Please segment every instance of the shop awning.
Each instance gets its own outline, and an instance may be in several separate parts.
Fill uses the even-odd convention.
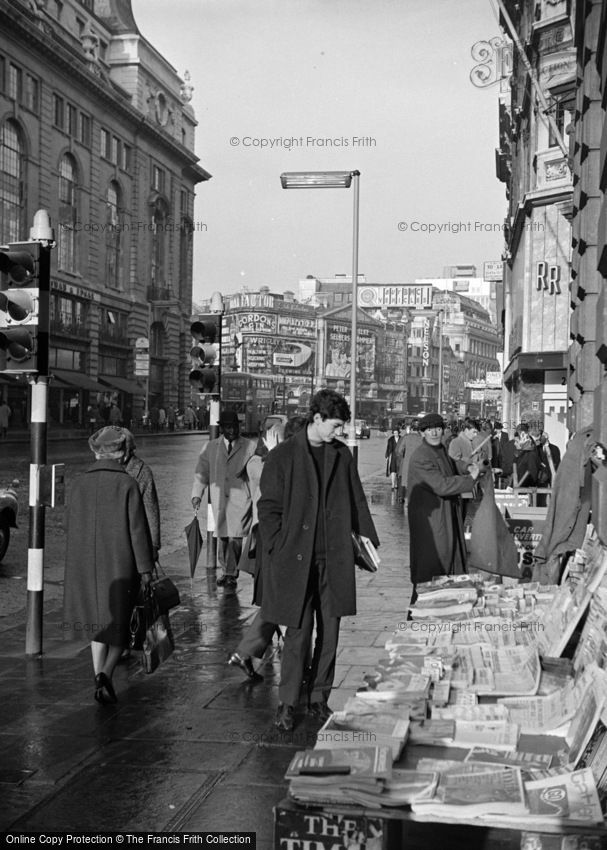
[[[131,395],[142,394],[145,390],[145,386],[137,383],[136,381],[114,376],[99,376],[99,380],[108,387]]]
[[[83,373],[56,369],[52,369],[52,376],[58,379],[66,385],[94,392],[107,392],[107,387]]]

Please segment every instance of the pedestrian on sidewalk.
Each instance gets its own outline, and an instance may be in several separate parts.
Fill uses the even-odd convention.
[[[375,545],[380,545],[350,448],[335,437],[350,418],[350,409],[344,397],[332,390],[325,389],[318,392],[311,400],[307,426],[270,452],[265,462],[260,483],[261,492],[258,509],[262,551],[263,591],[261,615],[265,621],[287,625],[282,654],[279,704],[274,725],[284,731],[292,731],[315,620],[317,637],[308,684],[308,712],[324,722],[331,713],[328,702],[334,679],[336,655],[341,617],[356,614],[355,564],[351,535],[353,530],[370,538]]]
[[[386,460],[386,476],[389,476],[391,480],[391,490],[397,490],[398,458],[395,451],[399,436],[399,432],[398,428],[393,428],[391,435],[387,441],[385,456]]]
[[[302,416],[292,416],[284,426],[278,422],[270,428],[264,436],[259,439],[255,453],[247,463],[246,470],[250,485],[252,501],[252,525],[250,534],[254,541],[254,583],[253,604],[261,605],[262,595],[262,575],[261,554],[262,548],[258,524],[258,513],[257,506],[260,495],[260,481],[263,465],[270,451],[280,443],[292,436],[307,425],[307,418]],[[280,637],[280,625],[263,620],[260,609],[250,624],[238,646],[228,659],[230,665],[239,667],[251,681],[259,681],[263,678],[256,672],[253,666],[252,658],[262,659],[274,636],[277,631]],[[242,558],[246,556],[250,559],[252,555],[250,550],[246,553],[243,548]]]
[[[125,451],[123,459],[124,468],[136,481],[142,498],[152,541],[154,561],[158,560],[159,551],[161,547],[160,515],[159,500],[152,470],[144,461],[135,454],[136,446],[134,436],[130,430],[122,428],[125,438]]]
[[[396,448],[396,452],[398,459],[398,477],[399,481],[398,498],[398,502],[405,502],[408,492],[408,485],[407,485],[409,465],[412,457],[415,451],[422,443],[422,439],[417,420],[413,421],[410,426],[409,430],[403,429]]]
[[[0,437],[3,438],[7,437],[10,418],[11,416],[11,410],[6,400],[2,400],[0,404]]]
[[[459,434],[451,441],[447,449],[449,457],[454,461],[456,469],[459,474],[466,474],[469,467],[473,461],[482,466],[485,462],[490,465],[489,459],[491,449],[489,444],[490,435],[481,431],[480,421],[467,417],[464,422]],[[467,531],[471,528],[474,517],[482,499],[482,492],[476,487],[470,492],[462,495],[462,506],[464,526]]]
[[[442,442],[445,420],[437,413],[430,413],[423,417],[418,424],[423,440],[410,459],[407,484],[408,498],[408,514],[410,537],[410,565],[413,588],[411,604],[417,599],[416,584],[430,580],[435,576],[465,573],[466,552],[461,501],[461,494],[472,491],[473,486],[481,471],[481,465],[471,460],[466,473],[459,475]]]
[[[261,551],[258,528],[258,518],[257,505],[260,494],[259,484],[264,463],[271,450],[284,440],[284,426],[276,422],[264,435],[260,436],[254,453],[245,466],[245,474],[248,479],[252,502],[252,515],[251,528],[242,552],[239,564],[246,558],[251,565],[254,581],[253,604],[259,605],[262,597],[262,587],[259,552]],[[255,671],[252,660],[253,657],[261,659],[272,640],[278,624],[265,621],[258,610],[236,649],[229,657],[228,664],[239,667],[251,681],[260,681],[263,677]]]
[[[120,408],[116,402],[112,402],[108,418],[109,424],[117,427],[122,424],[122,412]]]
[[[64,587],[63,631],[67,638],[90,641],[95,681],[94,698],[101,703],[114,703],[118,700],[112,683],[113,672],[128,642],[130,618],[141,582],[151,581],[154,564],[152,543],[144,506],[137,483],[124,469],[126,439],[123,429],[107,425],[89,438],[89,445],[95,456],[95,463],[72,483],[67,510],[67,547]]]
[[[244,472],[247,463],[255,451],[255,442],[240,436],[240,424],[236,411],[222,411],[218,422],[222,435],[205,443],[199,456],[195,471],[191,500],[194,511],[198,511],[205,489],[209,489],[209,497],[215,524],[215,534],[218,540],[218,560],[223,574],[216,579],[219,587],[237,588],[238,564],[241,556],[243,539],[251,529],[252,503],[249,483]]]

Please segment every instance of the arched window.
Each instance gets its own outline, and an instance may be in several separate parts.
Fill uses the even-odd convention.
[[[3,242],[15,242],[26,238],[22,210],[26,205],[22,195],[25,184],[24,177],[24,148],[19,127],[13,121],[7,121],[0,129],[0,237]]]
[[[74,273],[77,271],[76,240],[76,226],[78,218],[77,210],[76,175],[76,168],[74,158],[66,153],[60,162],[59,177],[59,223],[58,246],[58,267],[63,270]]]
[[[120,210],[121,191],[117,182],[113,181],[108,186],[106,201],[106,281],[109,288],[122,289],[121,241],[122,225]]]

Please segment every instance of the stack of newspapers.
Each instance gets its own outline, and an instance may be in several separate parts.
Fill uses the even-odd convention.
[[[333,749],[368,745],[389,747],[394,762],[399,758],[407,738],[409,727],[409,718],[403,715],[392,716],[370,706],[367,712],[335,711],[317,733],[316,749],[323,748]]]
[[[379,794],[392,774],[392,755],[389,747],[350,747],[327,749],[321,748],[296,752],[284,776],[289,782],[289,795],[298,802],[340,803],[356,804],[356,793],[364,791],[374,794]]]
[[[438,782],[438,773],[393,768],[390,750],[386,747],[351,747],[334,749],[317,748],[296,753],[289,766],[285,776],[289,783],[289,796],[300,803],[360,805],[373,808],[407,806],[414,802],[433,798]]]

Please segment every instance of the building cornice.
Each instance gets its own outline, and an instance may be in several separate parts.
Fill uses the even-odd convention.
[[[566,203],[571,200],[573,193],[572,185],[552,189],[538,190],[526,193],[517,207],[514,215],[508,247],[511,257],[515,257],[526,220],[534,208]]]

